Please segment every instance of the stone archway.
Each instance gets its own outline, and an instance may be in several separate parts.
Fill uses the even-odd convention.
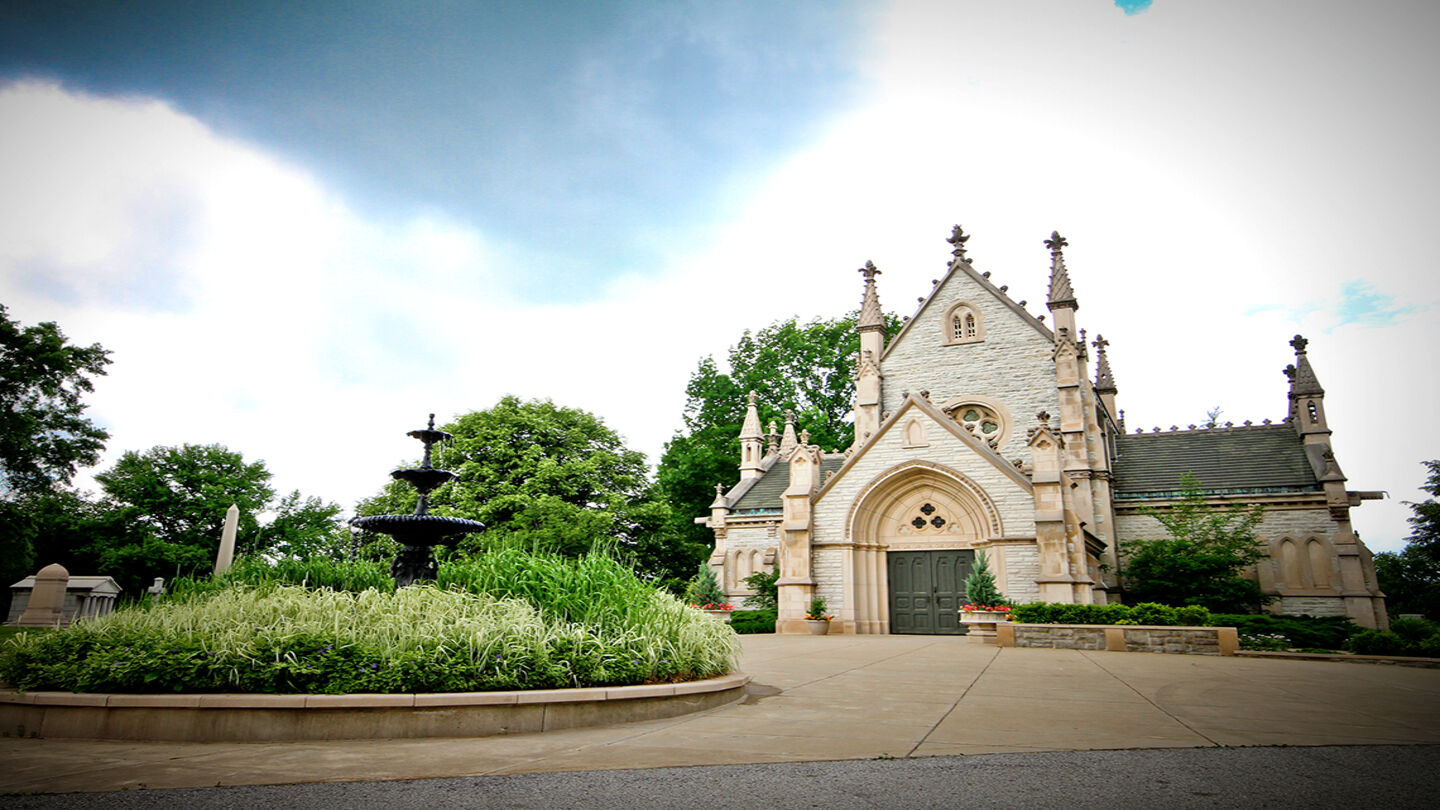
[[[856,633],[890,633],[890,567],[887,561],[888,553],[972,549],[988,539],[1004,535],[998,510],[984,490],[959,472],[930,462],[913,462],[892,469],[877,477],[857,499],[848,523],[852,554],[851,598]]]

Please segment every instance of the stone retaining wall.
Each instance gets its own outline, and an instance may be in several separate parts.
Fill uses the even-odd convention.
[[[535,732],[666,718],[721,706],[743,698],[750,676],[737,673],[701,681],[621,687],[466,693],[321,695],[211,694],[126,695],[55,692],[0,693],[0,727],[6,736],[195,742],[241,742],[442,737],[472,737]]]
[[[997,623],[997,643],[1001,646],[1192,654],[1234,655],[1239,647],[1237,629],[1232,627],[1026,624],[1011,622]]]

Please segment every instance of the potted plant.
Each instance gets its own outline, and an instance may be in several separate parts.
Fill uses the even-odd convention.
[[[968,634],[983,640],[995,639],[997,622],[1009,620],[1010,606],[998,589],[984,552],[977,552],[975,566],[965,581],[965,587],[967,603],[960,610],[960,619],[969,629]]]
[[[821,597],[816,597],[811,602],[806,617],[811,634],[818,635],[827,635],[831,617],[826,614],[827,606],[826,600]]]

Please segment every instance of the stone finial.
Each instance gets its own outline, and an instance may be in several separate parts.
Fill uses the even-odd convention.
[[[957,224],[953,226],[951,235],[946,241],[950,243],[953,247],[952,254],[956,259],[965,260],[966,256],[966,251],[965,244],[971,236],[964,233],[961,225]]]
[[[1075,298],[1064,260],[1063,248],[1069,244],[1056,230],[1045,243],[1052,253],[1052,263],[1049,295],[1047,305],[1049,309],[1066,308],[1078,311],[1078,303]]]
[[[1321,396],[1325,393],[1323,387],[1319,383],[1308,359],[1306,349],[1309,341],[1297,334],[1290,342],[1296,353],[1296,363],[1292,366],[1287,368],[1286,373],[1291,381],[1291,396]]]
[[[1048,411],[1042,410],[1036,414],[1037,421],[1048,426],[1051,416]]]
[[[1098,335],[1093,344],[1097,353],[1096,377],[1095,386],[1096,391],[1107,393],[1117,393],[1117,389],[1106,352],[1109,343],[1102,335]]]
[[[880,272],[871,261],[867,261],[866,265],[858,270],[865,278],[861,309],[856,328],[861,331],[875,330],[884,328],[883,314],[878,299],[875,282],[875,278]]]
[[[780,444],[779,451],[782,456],[788,458],[798,446],[799,443],[796,435],[795,424],[795,414],[788,410],[784,415],[785,421],[785,425]]]
[[[799,436],[799,443],[802,445],[809,446],[811,435],[808,429],[801,429]]]
[[[715,486],[715,492],[717,496],[723,495],[724,489],[724,484],[717,482]]]
[[[753,440],[758,442],[763,436],[757,408],[758,393],[752,390],[747,393],[747,406],[739,438],[743,440]]]
[[[921,398],[928,401],[930,398],[930,390],[920,390],[920,396]]]
[[[774,453],[778,451],[780,436],[776,422],[772,419],[768,425],[768,431],[765,437],[767,445],[767,453]]]

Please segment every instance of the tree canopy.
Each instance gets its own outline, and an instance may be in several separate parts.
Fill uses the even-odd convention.
[[[1388,611],[1392,613],[1419,613],[1431,619],[1440,618],[1440,500],[1440,459],[1423,462],[1428,472],[1426,483],[1420,487],[1434,497],[1421,502],[1406,502],[1415,513],[1408,519],[1413,532],[1401,552],[1383,552],[1375,555],[1374,563],[1380,588],[1386,594]]]
[[[95,549],[101,569],[121,582],[127,589],[145,581],[146,577],[196,573],[215,563],[227,508],[234,503],[240,512],[236,547],[254,546],[259,530],[259,515],[276,495],[268,483],[271,475],[262,461],[246,462],[241,454],[219,445],[183,445],[178,447],[158,446],[143,452],[127,451],[112,468],[95,476],[104,491],[106,505],[124,528],[120,533],[98,540]]]
[[[1168,509],[1145,508],[1144,512],[1159,521],[1169,537],[1127,541],[1122,548],[1122,579],[1127,603],[1152,602],[1174,606],[1199,605],[1217,612],[1255,612],[1269,600],[1256,580],[1246,576],[1246,571],[1265,556],[1256,542],[1255,528],[1263,516],[1263,507],[1235,504],[1222,508],[1206,502],[1200,483],[1190,472],[1183,475],[1181,499]]]
[[[0,575],[6,585],[32,572],[42,521],[36,518],[53,512],[60,489],[70,481],[78,467],[96,463],[109,434],[84,416],[83,395],[93,390],[92,377],[104,375],[109,353],[97,343],[87,347],[72,346],[53,321],[25,327],[10,319],[7,309],[0,304]],[[8,601],[8,593],[0,595],[0,602]]]
[[[754,333],[747,330],[727,354],[728,371],[722,371],[712,356],[702,358],[687,384],[683,428],[666,445],[657,469],[657,484],[670,510],[669,532],[676,554],[689,557],[685,570],[693,570],[712,546],[709,531],[692,520],[707,515],[718,482],[730,487],[738,480],[739,438],[747,405],[746,393],[756,390],[762,425],[773,421],[783,425],[785,412],[796,413],[797,428],[809,430],[812,442],[830,450],[848,447],[853,438],[854,373],[860,345],[855,312],[842,318],[801,323],[798,318],[778,321]],[[896,334],[902,322],[891,313],[887,317],[887,334]]]
[[[97,343],[85,348],[71,345],[53,321],[23,328],[9,318],[5,307],[0,304],[0,495],[38,492],[69,482],[78,467],[96,463],[109,434],[85,417],[82,395],[93,391],[92,376],[104,376],[109,353]]]
[[[500,545],[519,545],[570,555],[585,553],[598,541],[614,543],[642,557],[663,519],[664,506],[653,499],[644,454],[626,448],[621,437],[588,411],[558,406],[548,400],[524,401],[509,395],[490,409],[466,413],[441,428],[455,435],[450,443],[435,447],[433,464],[458,474],[458,478],[432,492],[430,513],[482,521],[486,531],[459,540],[460,549],[479,550]],[[357,511],[363,515],[412,512],[418,496],[411,486],[392,480],[381,493],[361,503]]]

